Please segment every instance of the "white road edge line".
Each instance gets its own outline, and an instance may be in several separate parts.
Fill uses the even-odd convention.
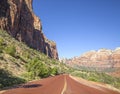
[[[66,90],[67,86],[66,75],[64,78],[64,86],[62,91],[61,94],[65,94],[64,93]]]

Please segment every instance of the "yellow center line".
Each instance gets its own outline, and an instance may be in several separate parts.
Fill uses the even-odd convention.
[[[66,76],[64,76],[64,86],[62,91],[61,94],[64,94],[65,90],[66,92],[67,85]]]

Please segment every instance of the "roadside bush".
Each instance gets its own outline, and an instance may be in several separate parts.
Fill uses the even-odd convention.
[[[50,76],[49,75],[49,67],[46,65],[40,60],[38,59],[40,58],[32,58],[34,59],[30,61],[30,62],[26,64],[26,68],[28,72],[32,72],[33,76],[36,77],[41,77],[42,78]]]
[[[27,72],[23,74],[22,73],[22,77],[28,81],[30,81],[34,79],[36,79],[33,72]]]
[[[53,67],[55,68],[51,68],[50,71],[50,75],[57,75],[58,74],[58,70],[57,67]]]
[[[120,89],[120,78],[113,77],[105,73],[102,73],[94,71],[73,71],[75,72],[71,73],[72,75],[80,77],[84,79],[97,82],[101,82],[104,83],[109,84],[119,89]]]
[[[42,78],[49,77],[47,76],[53,75],[57,75],[58,74],[58,70],[57,67],[50,68],[52,67],[50,66],[49,66],[43,62],[43,61],[38,58],[33,58],[30,62],[26,64],[26,68],[29,74],[30,72],[32,75],[28,77],[32,77],[29,79],[34,79],[39,77]]]
[[[99,82],[99,79],[98,79],[94,77],[89,77],[88,80],[92,81]]]

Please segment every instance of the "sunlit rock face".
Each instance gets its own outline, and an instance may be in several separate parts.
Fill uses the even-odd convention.
[[[50,57],[56,59],[58,59],[58,55],[56,47],[56,44],[52,41],[51,41],[46,38],[45,37],[42,31],[42,27],[40,19],[33,13],[32,2],[32,0],[0,0],[0,29],[5,30],[12,36],[18,40],[25,43],[32,48],[33,48],[42,52],[46,54]]]
[[[101,49],[97,51],[90,51],[85,53],[78,57],[75,57],[71,59],[64,61],[69,65],[75,66],[73,65],[81,66],[90,67],[94,67],[109,68],[120,68],[120,48],[118,48],[114,50],[102,49]]]

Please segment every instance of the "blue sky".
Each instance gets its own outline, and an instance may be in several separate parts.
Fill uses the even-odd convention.
[[[116,47],[120,47],[120,0],[33,0],[33,8],[35,13],[40,19],[42,23],[42,25],[43,31],[47,38],[56,42],[59,55],[60,58],[70,58],[76,56],[80,56],[81,54],[90,50],[97,50],[101,48],[111,49],[115,49]]]

